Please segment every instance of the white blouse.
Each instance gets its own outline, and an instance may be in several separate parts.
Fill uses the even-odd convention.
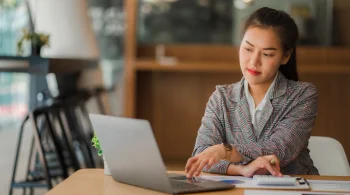
[[[274,80],[271,84],[263,99],[258,106],[255,107],[254,99],[252,97],[249,90],[248,83],[246,79],[244,79],[244,89],[245,95],[247,99],[251,116],[251,121],[253,126],[253,130],[254,130],[256,136],[259,137],[259,136],[261,132],[260,132],[262,128],[259,128],[259,121],[261,117],[262,110],[264,109],[266,103],[271,95],[272,89],[274,88],[277,76],[278,76],[279,72],[278,71],[274,79]]]

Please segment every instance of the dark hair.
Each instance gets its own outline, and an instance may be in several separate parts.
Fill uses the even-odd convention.
[[[286,64],[279,67],[279,71],[288,79],[297,81],[298,77],[296,63],[296,44],[299,36],[298,29],[294,20],[285,12],[266,7],[264,7],[255,11],[247,20],[244,26],[244,33],[250,27],[254,27],[271,28],[275,30],[279,37],[284,51],[285,52],[292,49],[291,56],[289,60]]]

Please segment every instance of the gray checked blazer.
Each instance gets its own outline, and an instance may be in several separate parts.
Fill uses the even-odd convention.
[[[247,99],[244,92],[244,78],[239,82],[233,84],[217,86],[215,91],[211,96],[207,104],[200,128],[199,128],[194,150],[192,156],[199,154],[207,148],[214,145],[223,143],[225,141],[233,146],[243,156],[244,160],[235,164],[246,164],[261,156],[274,154],[281,160],[281,170],[282,174],[319,174],[318,171],[309,155],[308,142],[317,113],[317,91],[314,85],[310,83],[287,80],[281,72],[278,76],[270,97],[262,111],[259,125],[262,129],[260,135],[256,136],[253,130]],[[203,171],[214,173],[226,174],[228,166],[232,162],[223,161],[213,166],[208,170],[204,169]]]

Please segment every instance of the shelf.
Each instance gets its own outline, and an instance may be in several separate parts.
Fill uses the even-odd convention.
[[[240,68],[238,64],[226,62],[181,62],[174,65],[163,65],[159,63],[154,60],[139,60],[135,62],[135,69],[138,70],[146,70],[163,71],[167,71],[188,72],[240,72]]]
[[[78,72],[86,68],[94,68],[98,66],[98,59],[74,59],[52,58],[45,58],[37,56],[30,56],[26,57],[18,56],[0,56],[0,72],[22,72],[40,74],[52,73],[61,74],[73,73]]]
[[[330,65],[316,65],[302,66],[298,67],[298,71],[299,73],[316,74],[350,74],[350,65],[340,64],[334,64]]]
[[[134,67],[136,71],[161,71],[170,72],[168,71],[175,72],[225,72],[240,73],[241,71],[239,66],[237,63],[223,62],[207,62],[209,61],[201,62],[179,62],[174,65],[163,65],[154,60],[138,60],[134,63]],[[323,74],[327,73],[332,74],[350,74],[350,64],[340,64],[322,65],[318,64],[312,65],[300,64],[298,67],[298,72],[300,73]]]

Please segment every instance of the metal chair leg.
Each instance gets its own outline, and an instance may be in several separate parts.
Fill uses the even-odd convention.
[[[36,145],[39,157],[44,169],[44,173],[46,182],[47,182],[48,190],[50,190],[53,186],[51,179],[52,179],[48,169],[48,166],[47,161],[44,155],[44,150],[42,145],[40,144],[42,140],[40,134],[39,135],[39,130],[36,122],[37,116],[35,116],[32,112],[29,116],[32,121],[34,134],[35,138]]]
[[[34,188],[30,188],[30,195],[34,195]]]
[[[31,142],[30,151],[30,153],[28,157],[29,157],[27,163],[28,161],[27,167],[27,171],[26,180],[28,181],[29,179],[31,168],[30,166],[32,165],[33,156],[34,154],[36,159],[37,157],[37,153],[34,153],[34,148],[35,140],[34,135]],[[40,121],[39,131],[40,129],[45,129],[46,122],[44,121]]]
[[[62,118],[60,114],[60,110],[59,110],[55,113],[56,115],[62,132],[62,136],[64,141],[68,146],[68,150],[70,155],[72,159],[73,166],[75,170],[76,171],[80,169],[79,163],[75,153],[74,151],[73,140],[71,138],[70,133],[63,123]]]
[[[58,160],[60,164],[62,169],[62,173],[64,178],[68,178],[67,166],[66,165],[64,161],[63,152],[61,149],[62,148],[61,144],[58,139],[57,133],[54,129],[51,122],[52,122],[48,113],[44,113],[45,117],[48,122],[48,128],[50,132],[51,136],[53,140],[55,149],[57,153]]]
[[[87,140],[82,128],[82,126],[75,113],[75,110],[76,106],[72,107],[74,108],[70,108],[67,110],[67,114],[71,121],[72,128],[70,129],[74,130],[78,140],[80,140],[80,144],[81,143],[83,148],[82,148],[84,152],[83,153],[86,160],[86,162],[84,163],[88,164],[88,168],[95,168],[95,164],[93,158],[91,145],[90,141]]]
[[[26,122],[29,118],[29,115],[27,115],[21,125],[19,135],[17,144],[16,153],[15,157],[13,170],[12,173],[11,183],[9,191],[9,195],[12,195],[13,189],[13,185],[15,181],[15,178],[17,169],[18,161],[20,150],[22,139],[23,132],[24,128],[24,126]]]

